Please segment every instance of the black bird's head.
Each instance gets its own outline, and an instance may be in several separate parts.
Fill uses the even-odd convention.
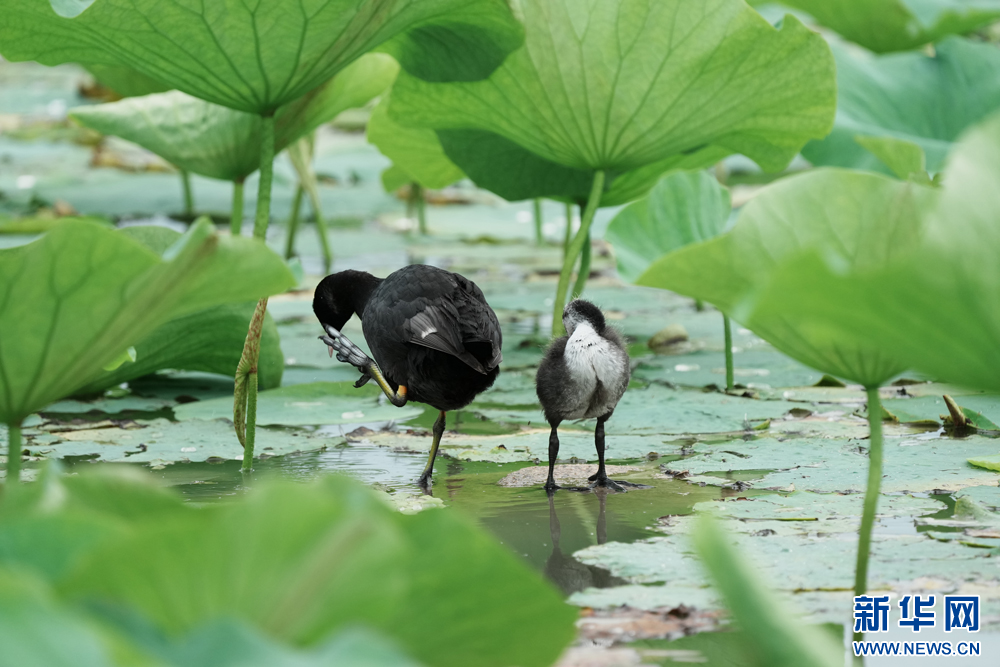
[[[605,319],[600,309],[592,303],[588,301],[580,299],[576,299],[569,303],[564,310],[563,317],[564,326],[568,335],[572,335],[578,325],[585,322],[589,324],[593,328],[596,333],[600,335],[604,332],[606,325]]]
[[[320,282],[314,293],[313,310],[321,324],[330,326],[339,331],[342,330],[347,321],[356,313],[361,316],[371,294],[381,281],[367,272],[348,270],[329,275]]]

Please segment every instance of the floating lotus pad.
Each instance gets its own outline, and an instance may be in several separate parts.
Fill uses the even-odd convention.
[[[373,383],[357,389],[350,382],[319,382],[315,383],[294,385],[260,392],[258,396],[257,413],[257,423],[263,425],[295,426],[403,421],[419,415],[423,412],[423,408],[415,404],[399,408],[380,400],[382,393]],[[232,413],[232,399],[221,398],[180,405],[174,411],[177,419],[183,421],[195,419],[200,420],[224,418]]]

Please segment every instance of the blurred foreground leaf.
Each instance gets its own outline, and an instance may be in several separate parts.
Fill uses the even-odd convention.
[[[199,508],[159,500],[162,490],[146,492],[137,481],[112,483],[94,477],[86,490],[57,479],[17,490],[17,510],[0,514],[0,565],[31,568],[55,581],[63,597],[87,602],[88,608],[130,610],[146,619],[167,636],[179,637],[228,617],[247,623],[274,639],[298,646],[323,647],[335,633],[361,624],[390,637],[402,650],[426,665],[543,666],[552,664],[573,635],[576,614],[546,582],[479,528],[451,512],[431,511],[408,517],[390,510],[371,491],[346,478],[334,477],[309,485],[286,482],[264,485],[236,503]],[[61,567],[41,568],[31,560],[32,553],[52,546],[43,539],[21,539],[19,549],[7,548],[14,525],[21,535],[45,536],[56,519],[69,524],[81,521],[108,526],[104,531],[78,531],[62,552],[73,554]]]
[[[791,612],[783,608],[771,593],[748,566],[746,560],[737,555],[726,535],[710,515],[702,514],[691,536],[697,553],[738,625],[746,632],[746,636],[759,652],[761,666],[774,667],[841,667],[844,662],[844,649],[817,628],[799,623]]]

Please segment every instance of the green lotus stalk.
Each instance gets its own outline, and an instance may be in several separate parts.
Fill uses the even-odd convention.
[[[568,251],[571,240],[572,229],[573,207],[571,203],[565,203],[566,226],[564,231],[563,250],[564,259]]]
[[[588,233],[586,240],[581,253],[581,258],[577,276],[571,295],[571,299],[577,299],[583,292],[587,279],[589,278],[592,252],[592,247],[590,234]]]
[[[323,258],[325,272],[329,273],[333,261],[332,252],[329,245],[328,232],[325,220],[321,210],[321,206],[317,188],[313,184],[307,189],[314,215]]]
[[[419,183],[413,183],[411,192],[414,202],[418,223],[418,228],[421,235],[428,235],[426,215],[426,199],[424,189]]]
[[[866,593],[868,564],[870,552],[871,538],[881,486],[883,462],[882,409],[879,394],[879,387],[867,387],[868,407],[868,416],[870,435],[868,481],[865,495],[863,512],[859,535],[854,591],[855,597]],[[855,640],[860,641],[860,635],[856,633]]]
[[[242,228],[244,208],[244,179],[238,179],[233,181],[233,186],[232,203],[230,221],[230,230],[232,236],[240,236]]]
[[[16,482],[20,481],[21,458],[21,423],[16,424],[12,423],[8,425],[8,445],[6,475],[6,479],[8,483]]]
[[[580,228],[567,249],[560,275],[553,307],[553,336],[557,337],[563,335],[565,331],[562,321],[562,316],[566,301],[567,294],[569,290],[572,271],[577,259],[582,253],[585,245],[589,239],[591,225],[603,192],[605,180],[605,173],[602,169],[595,172],[591,191],[581,221]]]
[[[291,212],[288,224],[285,251],[284,255],[286,260],[291,259],[294,254],[294,243],[299,223],[301,208],[304,192],[303,186],[299,183],[296,189],[293,199]]]
[[[184,206],[184,215],[189,218],[193,219],[194,215],[194,205],[190,174],[187,170],[182,169],[180,172],[183,192]]]
[[[234,401],[234,425],[238,439],[244,448],[242,470],[251,471],[254,451],[258,379],[258,363],[260,352],[260,344],[268,299],[264,298],[258,302],[251,320],[242,355],[235,376]]]
[[[241,359],[236,371],[234,393],[234,426],[238,437],[244,448],[243,471],[252,470],[253,451],[255,439],[256,414],[257,373],[264,316],[266,312],[267,298],[259,300],[250,324]],[[265,242],[270,215],[270,206],[275,140],[275,119],[272,113],[262,117],[260,177],[254,227],[254,237]]]
[[[273,177],[273,163],[275,155],[275,121],[273,113],[262,117],[260,160],[260,176],[254,226],[254,237],[266,242],[266,233],[270,217],[271,192]]]
[[[725,352],[726,386],[726,391],[732,391],[734,388],[734,373],[733,350],[731,321],[728,316],[723,315]]]
[[[542,201],[541,198],[535,198],[533,202],[534,228],[536,245],[542,245],[544,240],[543,235]]]

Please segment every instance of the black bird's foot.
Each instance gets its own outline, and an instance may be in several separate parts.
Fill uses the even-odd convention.
[[[331,356],[336,352],[338,361],[349,363],[365,373],[374,362],[364,352],[341,332],[329,325],[323,325],[327,334],[319,338],[329,347]]]
[[[331,357],[335,351],[338,361],[351,364],[361,372],[362,376],[357,382],[355,386],[360,387],[369,381],[372,377],[371,370],[374,364],[373,360],[365,354],[362,350],[339,331],[328,325],[324,325],[327,335],[318,337],[328,346]]]

